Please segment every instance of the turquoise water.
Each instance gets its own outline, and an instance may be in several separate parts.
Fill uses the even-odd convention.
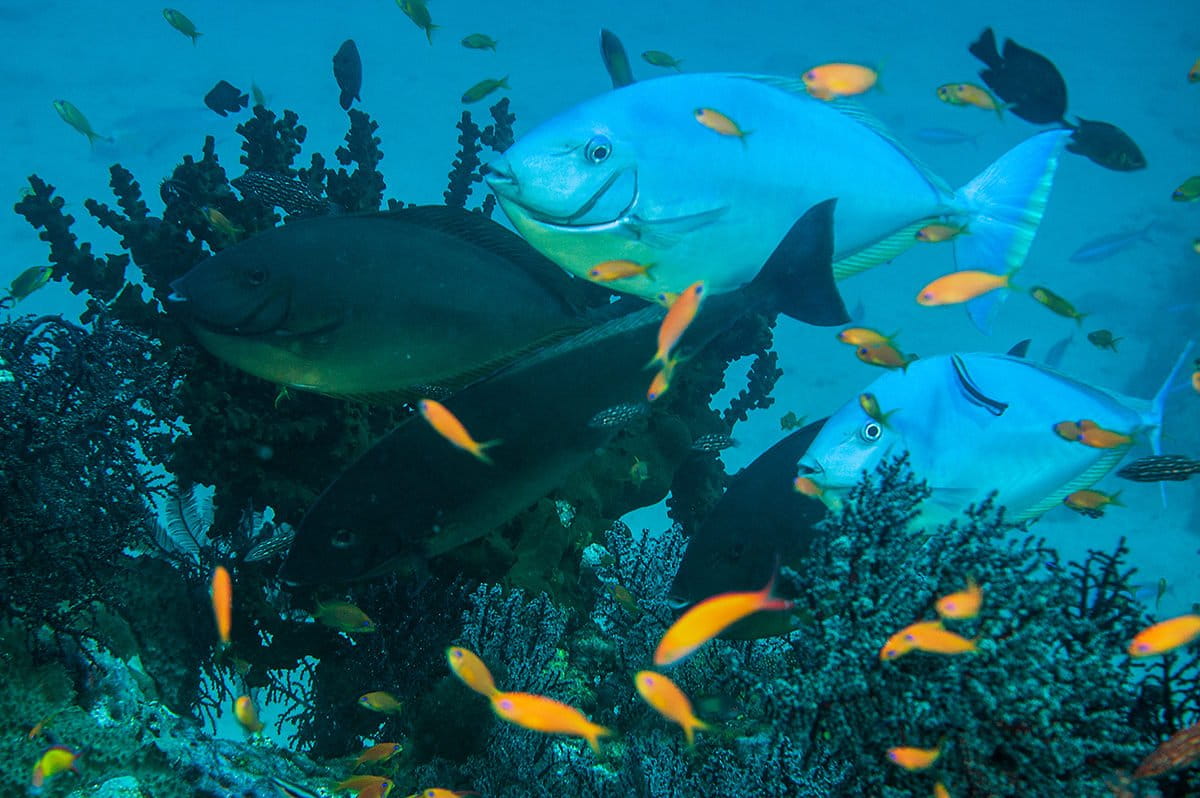
[[[1171,201],[1171,191],[1197,170],[1199,85],[1189,85],[1185,74],[1200,53],[1200,12],[1177,3],[1136,9],[1114,3],[929,4],[883,8],[879,4],[691,3],[526,4],[430,3],[436,29],[432,45],[392,1],[356,1],[339,4],[260,2],[182,8],[203,34],[195,46],[163,21],[160,6],[146,3],[43,3],[0,6],[8,44],[0,58],[9,122],[0,129],[0,183],[15,203],[30,173],[54,185],[77,221],[74,232],[102,252],[121,251],[115,235],[98,227],[82,207],[85,196],[110,201],[107,166],[119,161],[140,179],[153,214],[162,210],[154,189],[186,152],[198,156],[204,135],[215,136],[222,164],[235,177],[241,139],[233,130],[245,111],[220,119],[200,102],[216,80],[226,79],[245,92],[257,83],[272,110],[294,109],[309,132],[300,164],[314,151],[330,155],[347,130],[329,60],[343,39],[354,38],[363,59],[362,108],[379,124],[387,196],[417,203],[439,203],[454,152],[461,93],[481,79],[507,77],[512,88],[470,108],[479,122],[500,94],[511,99],[517,138],[557,113],[611,88],[596,46],[601,26],[621,36],[639,80],[665,73],[636,58],[647,48],[668,51],[690,72],[723,71],[794,75],[817,63],[846,61],[880,65],[882,88],[861,101],[945,181],[957,187],[1039,128],[1020,119],[941,104],[933,93],[940,83],[977,80],[978,63],[965,48],[986,26],[1052,58],[1069,85],[1069,114],[1116,123],[1136,140],[1149,161],[1145,170],[1110,172],[1080,157],[1063,155],[1043,223],[1021,276],[1027,282],[1049,285],[1089,315],[1082,327],[1018,295],[1007,302],[990,336],[979,333],[958,309],[922,309],[911,299],[922,285],[955,268],[949,247],[922,248],[839,284],[848,308],[863,308],[863,325],[902,333],[905,350],[927,356],[951,352],[1001,352],[1028,337],[1034,359],[1072,335],[1061,369],[1083,381],[1138,397],[1151,397],[1183,346],[1200,328],[1200,284],[1192,242],[1200,233],[1197,206]],[[1200,594],[1197,481],[1169,483],[1165,508],[1156,486],[1108,477],[1096,487],[1121,492],[1124,505],[1096,520],[1053,509],[1032,529],[1070,561],[1128,538],[1136,584],[1169,586],[1157,608],[1159,619],[1190,611]],[[740,445],[720,454],[729,474],[745,466],[783,436],[778,419],[788,410],[815,420],[836,410],[877,376],[826,330],[782,318],[774,336],[783,376],[774,390],[775,406],[754,412],[734,431]],[[19,216],[8,213],[0,224],[5,257],[0,284],[46,259],[45,245]],[[1200,452],[1195,393],[1183,381],[1166,405],[1165,451],[1186,454]],[[1152,238],[1098,263],[1073,263],[1068,256],[1093,238],[1154,224]],[[83,303],[60,283],[51,283],[4,316],[28,313],[78,315]],[[58,119],[50,102],[61,97],[81,108],[97,132],[114,140],[93,145]],[[632,529],[669,527],[664,503],[625,516]],[[969,144],[928,144],[917,133],[932,127],[954,128],[973,138]],[[1083,334],[1104,327],[1123,337],[1117,354],[1094,348]],[[497,52],[465,50],[457,41],[472,32],[485,32],[500,42]],[[713,405],[720,408],[742,386],[740,361]],[[240,737],[225,715],[223,733]],[[906,794],[929,794],[925,783]]]

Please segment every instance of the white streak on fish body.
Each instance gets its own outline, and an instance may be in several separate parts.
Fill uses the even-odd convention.
[[[654,264],[655,281],[629,286],[630,291],[649,298],[661,291],[678,291],[700,278],[714,294],[733,290],[752,279],[788,229],[809,207],[835,196],[839,202],[835,222],[836,260],[860,250],[918,220],[953,212],[954,195],[923,171],[886,137],[831,105],[745,76],[695,73],[639,82],[577,105],[523,137],[496,162],[490,182],[511,222],[527,240],[569,271],[582,276],[598,262],[619,258]],[[694,115],[698,108],[712,108],[735,122],[746,136],[721,135],[697,122]],[[602,164],[586,163],[587,143],[599,135],[611,140],[611,153]]]

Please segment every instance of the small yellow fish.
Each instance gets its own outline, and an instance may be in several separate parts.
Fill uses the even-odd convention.
[[[665,68],[672,68],[679,72],[682,60],[674,57],[665,52],[656,50],[648,50],[641,53],[642,59],[647,63],[653,66]]]
[[[935,783],[933,793],[933,798],[951,798],[951,795],[943,783],[939,781]]]
[[[651,383],[647,391],[646,397],[649,402],[653,402],[660,398],[669,388],[674,372],[674,370],[678,363],[677,358],[668,358],[661,368],[656,374]]]
[[[432,31],[440,26],[432,23],[431,16],[424,0],[396,0],[397,4],[405,15],[419,28],[425,32],[428,42],[432,45]]]
[[[214,570],[211,581],[211,601],[220,640],[222,644],[228,644],[230,641],[232,621],[232,588],[230,572],[223,566],[217,566]]]
[[[53,266],[38,266],[26,269],[14,279],[9,288],[9,294],[18,303],[45,285],[53,274]]]
[[[596,265],[588,271],[588,279],[602,283],[637,276],[644,276],[653,281],[653,277],[649,273],[652,264],[643,265],[627,260],[609,260]]]
[[[1010,274],[999,274],[978,270],[964,270],[945,275],[926,285],[917,295],[916,300],[921,306],[939,306],[967,302],[991,291],[1010,286],[1009,282]]]
[[[902,629],[891,636],[880,650],[879,658],[885,661],[895,659],[915,649],[918,636],[922,636],[926,630],[942,627],[939,620],[918,622]]]
[[[1127,651],[1131,656],[1140,657],[1161,654],[1189,643],[1200,636],[1200,615],[1190,614],[1176,617],[1153,625],[1136,634]]]
[[[697,108],[694,112],[695,119],[703,126],[721,135],[736,137],[745,145],[746,137],[750,135],[752,131],[744,131],[730,118],[719,111],[709,108]]]
[[[1090,419],[1083,419],[1078,422],[1079,433],[1077,440],[1085,445],[1095,448],[1111,449],[1132,444],[1133,440],[1132,435],[1125,434],[1103,428]]]
[[[491,699],[493,711],[502,719],[535,731],[546,733],[584,737],[594,752],[600,753],[599,737],[612,735],[611,730],[590,721],[579,710],[550,698],[533,693],[496,693]]]
[[[500,88],[511,88],[507,82],[508,76],[498,79],[485,79],[480,81],[464,92],[461,98],[462,103],[467,104],[475,102],[482,99]]]
[[[632,593],[625,587],[619,584],[612,584],[609,589],[609,593],[616,602],[626,610],[632,614],[640,616],[643,612]]]
[[[918,358],[911,355],[905,355],[893,346],[889,344],[877,344],[869,346],[861,346],[856,349],[856,356],[861,362],[871,365],[887,368],[899,368],[905,371],[908,366]]]
[[[912,747],[895,747],[888,749],[887,756],[889,760],[909,771],[917,771],[926,769],[932,766],[940,756],[942,743],[940,742],[935,748],[927,749]]]
[[[1002,117],[1004,108],[987,89],[974,84],[964,83],[940,85],[936,91],[938,98],[951,105],[970,105],[985,110],[992,110]]]
[[[884,335],[874,330],[867,328],[848,328],[838,333],[838,341],[858,347],[863,346],[894,345],[894,339],[897,333],[890,335]]]
[[[766,585],[758,591],[722,593],[708,598],[692,606],[669,627],[658,644],[653,657],[654,664],[660,666],[673,664],[682,660],[736,622],[756,612],[763,611],[787,611],[793,606],[791,601],[776,598],[772,595],[775,579],[773,574]]]
[[[1063,503],[1072,510],[1090,515],[1101,512],[1103,507],[1108,505],[1123,506],[1119,500],[1120,491],[1110,495],[1099,491],[1088,489],[1082,489],[1074,492],[1063,499]]]
[[[1200,176],[1192,176],[1185,181],[1173,192],[1172,197],[1173,201],[1186,202],[1193,202],[1200,198]]]
[[[462,46],[469,49],[489,49],[496,52],[497,41],[485,34],[479,33],[475,33],[464,37],[461,41]]]
[[[915,236],[918,241],[929,243],[938,243],[950,240],[957,236],[968,232],[966,225],[957,225],[938,223],[932,223],[918,230]]]
[[[878,84],[878,71],[865,66],[847,63],[831,63],[811,68],[802,75],[802,79],[810,95],[823,100],[830,100],[841,97],[858,95],[867,92]]]
[[[909,633],[915,648],[926,652],[947,655],[954,655],[973,652],[977,650],[976,641],[967,639],[943,628],[940,622],[930,625],[919,625]]]
[[[191,39],[194,46],[199,36],[204,35],[197,30],[195,25],[188,17],[178,10],[170,8],[164,8],[162,12],[164,18],[173,28]]]
[[[463,425],[451,411],[440,403],[432,399],[422,399],[417,403],[420,413],[435,431],[453,445],[468,452],[485,464],[494,465],[484,450],[499,444],[500,440],[496,439],[480,443],[475,441]]]
[[[244,229],[236,225],[232,222],[222,213],[218,210],[209,206],[206,206],[201,209],[202,213],[209,222],[212,227],[228,239],[235,239],[241,234],[245,232]]]
[[[358,698],[358,704],[363,707],[374,711],[386,714],[399,714],[403,708],[401,702],[385,691],[373,691],[364,694]]]
[[[325,625],[346,633],[364,633],[376,631],[376,625],[369,616],[354,604],[340,601],[325,603],[318,602],[316,610],[312,614],[314,619]]]
[[[696,717],[689,699],[678,686],[666,676],[647,670],[643,670],[636,674],[634,678],[637,690],[645,701],[665,718],[679,724],[683,729],[688,747],[694,744],[694,734],[697,729],[702,730],[709,728],[707,724]]]
[[[265,725],[259,718],[256,707],[251,699],[247,696],[241,696],[235,700],[234,711],[235,716],[240,725],[249,733],[254,734],[261,732]]]
[[[941,618],[958,619],[968,619],[976,617],[982,604],[983,596],[982,590],[975,582],[973,578],[968,577],[966,589],[941,597],[936,604],[936,609]]]
[[[399,743],[389,742],[377,744],[366,749],[356,758],[354,765],[356,767],[366,762],[384,762],[397,754],[403,749]]]
[[[75,764],[78,756],[75,752],[64,746],[56,745],[49,748],[41,755],[33,767],[31,783],[34,788],[42,788],[47,780],[65,771],[79,772]]]
[[[1087,314],[1080,313],[1068,300],[1042,286],[1033,286],[1029,292],[1034,299],[1058,315],[1074,319],[1081,325],[1083,320]]]
[[[889,428],[888,418],[899,410],[895,409],[885,412],[882,411],[875,395],[871,393],[861,393],[858,398],[860,406],[868,416],[879,423],[882,427]]]
[[[94,145],[96,140],[112,141],[111,137],[106,137],[96,133],[85,116],[78,108],[68,101],[64,100],[54,100],[52,104],[61,119],[77,131],[88,138],[90,144]]]
[[[670,306],[666,315],[661,323],[657,336],[657,352],[646,368],[664,365],[668,362],[670,354],[697,315],[705,296],[704,281],[697,281],[686,288]]]
[[[335,790],[353,792],[359,798],[386,798],[393,788],[394,784],[389,778],[370,775],[363,775],[350,777],[335,785]]]
[[[480,694],[490,698],[499,692],[492,676],[485,663],[474,653],[466,648],[455,646],[447,649],[446,653],[449,666],[454,674],[471,689]]]
[[[806,496],[815,498],[820,496],[824,493],[823,489],[819,486],[810,478],[806,476],[797,476],[793,483],[793,490]]]

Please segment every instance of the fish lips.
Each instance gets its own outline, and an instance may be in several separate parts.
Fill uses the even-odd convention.
[[[600,227],[613,224],[632,213],[639,196],[637,167],[629,166],[614,170],[595,192],[570,213],[566,215],[551,213],[533,204],[524,196],[520,180],[507,159],[500,158],[490,163],[485,180],[500,200],[518,207],[530,219],[544,226],[571,229],[582,229]]]
[[[229,335],[246,336],[261,335],[282,329],[291,312],[291,291],[275,291],[267,295],[259,302],[251,306],[249,310],[234,317],[219,313],[217,309],[189,294],[186,275],[171,283],[171,293],[168,297],[169,309],[181,313],[190,321],[214,332]]]

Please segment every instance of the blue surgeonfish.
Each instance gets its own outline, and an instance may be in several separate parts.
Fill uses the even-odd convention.
[[[1018,145],[957,191],[923,166],[876,121],[846,101],[825,102],[811,97],[799,79],[737,74],[683,74],[634,83],[579,104],[535,128],[492,162],[486,179],[513,225],[532,245],[568,271],[584,278],[598,263],[615,260],[655,264],[652,278],[639,274],[609,284],[613,289],[651,299],[702,280],[712,294],[728,293],[751,280],[798,216],[825,198],[837,197],[835,275],[844,278],[896,257],[916,243],[916,231],[937,220],[968,226],[972,234],[953,241],[959,267],[1008,273],[1022,265],[1041,219],[1066,131],[1043,132]],[[752,136],[718,136],[696,120],[698,110],[715,109]],[[1007,290],[975,299],[967,308],[980,328],[989,327],[993,310]]]
[[[1009,355],[978,353],[935,356],[913,362],[906,371],[889,371],[867,388],[883,406],[905,408],[886,427],[868,415],[855,397],[834,413],[798,464],[798,470],[823,488],[821,499],[836,510],[849,489],[883,460],[908,452],[913,473],[933,491],[921,509],[920,524],[943,523],[997,490],[997,503],[1006,507],[1009,520],[1031,519],[1060,504],[1066,496],[1096,483],[1125,457],[1132,444],[1101,449],[1062,439],[1052,428],[1063,419],[1091,419],[1105,428],[1131,432],[1135,438],[1149,440],[1156,454],[1160,452],[1163,408],[1174,381],[1192,348],[1190,342],[1153,400],[1131,398],[1087,384],[1032,361]]]

